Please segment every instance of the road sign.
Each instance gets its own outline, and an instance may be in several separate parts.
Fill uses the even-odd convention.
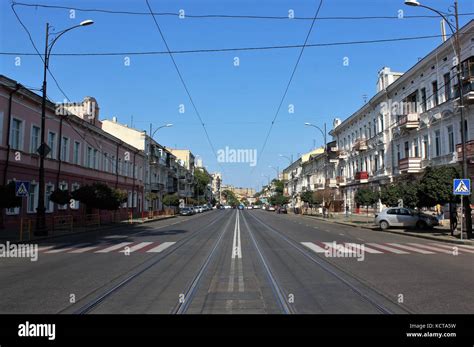
[[[454,179],[453,182],[453,194],[456,195],[470,195],[471,193],[471,183],[470,179]]]
[[[38,147],[37,152],[38,153],[41,155],[47,156],[50,153],[51,149],[46,143],[43,143]]]
[[[16,196],[19,197],[24,197],[28,196],[29,188],[30,183],[27,181],[15,181],[15,188]]]

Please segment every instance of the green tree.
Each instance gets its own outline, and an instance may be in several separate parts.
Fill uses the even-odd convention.
[[[71,195],[68,190],[62,190],[58,188],[59,189],[56,189],[51,193],[50,198],[51,201],[60,205],[64,205],[69,203],[71,198]]]
[[[419,205],[425,207],[431,207],[440,204],[453,203],[459,200],[452,192],[453,179],[461,177],[458,171],[455,167],[449,166],[441,166],[436,168],[428,167],[426,168],[423,176],[420,182],[419,197]]]
[[[394,184],[391,184],[386,186],[382,187],[380,194],[380,198],[382,203],[387,206],[389,207],[393,207],[398,206],[398,203],[399,199],[402,199],[402,193],[400,187],[402,186]]]
[[[3,215],[5,210],[3,209],[20,207],[22,202],[22,198],[16,196],[15,186],[15,182],[13,181],[5,185],[0,187],[0,228],[3,229],[4,227],[4,220]]]
[[[101,210],[117,210],[121,204],[127,201],[127,193],[116,189],[111,188],[107,185],[102,183],[95,183],[91,185],[85,185],[76,190],[71,193],[71,196],[73,199],[85,204],[89,210],[95,208]]]
[[[275,187],[275,190],[276,194],[283,194],[284,189],[284,185],[283,181],[275,179],[272,182]]]
[[[196,168],[194,172],[195,191],[195,195],[198,199],[201,195],[203,195],[207,187],[211,180],[210,176],[204,169]]]
[[[307,203],[311,208],[314,203],[314,196],[313,191],[306,191],[300,194],[300,198],[303,202]]]
[[[168,194],[163,197],[163,204],[167,206],[179,206],[179,198],[177,194]]]
[[[366,206],[367,210],[367,214],[368,216],[368,211],[370,206],[372,206],[377,202],[379,198],[379,194],[377,191],[367,188],[361,188],[357,190],[357,191],[354,198],[356,203],[360,205]]]

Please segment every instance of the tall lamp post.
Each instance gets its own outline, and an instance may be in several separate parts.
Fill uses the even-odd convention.
[[[415,0],[405,0],[405,5],[416,7],[422,7],[438,14],[448,25],[454,37],[454,52],[456,56],[456,70],[458,86],[459,100],[459,106],[461,122],[461,135],[462,157],[462,177],[466,178],[468,174],[466,144],[466,130],[464,110],[463,92],[462,87],[461,56],[461,46],[459,36],[459,25],[458,4],[457,0],[454,1],[454,5],[455,27],[443,13],[435,9],[425,5],[423,5],[419,2]],[[466,195],[462,197],[463,201],[464,211],[463,210],[466,229],[468,239],[472,237],[472,224],[470,202],[470,195]]]
[[[324,130],[317,126],[311,123],[305,122],[305,126],[313,127],[320,131],[323,136],[324,145],[323,147],[324,153],[323,151],[324,157],[324,164],[323,162],[324,170],[324,180],[325,178],[324,184],[326,187],[327,175],[327,156],[328,158],[327,149],[327,136],[326,123],[324,123]],[[323,192],[323,208],[325,208],[325,195]]]
[[[271,168],[275,170],[276,172],[276,179],[279,180],[279,167],[274,167],[270,165],[269,168]]]
[[[49,60],[52,49],[54,45],[61,36],[70,31],[77,28],[94,24],[93,20],[86,20],[77,25],[73,26],[57,33],[49,34],[50,24],[46,23],[45,51],[43,61],[44,65],[43,74],[42,95],[41,118],[41,144],[38,150],[40,158],[39,173],[38,205],[37,209],[35,235],[38,236],[42,236],[47,235],[45,216],[46,209],[45,206],[45,176],[44,161],[46,156],[49,152],[47,145],[45,142],[46,110],[47,86],[47,72],[49,68]],[[56,35],[56,37],[49,43],[50,35]]]
[[[150,139],[153,140],[154,136],[158,130],[163,129],[161,128],[170,127],[174,125],[170,123],[158,127],[158,128],[153,131],[152,127],[152,123],[150,123]],[[150,145],[150,149],[148,152],[148,164],[150,168],[148,171],[148,180],[151,190],[151,179],[152,175],[151,171],[151,154],[152,156],[151,149],[151,142]],[[159,202],[163,200],[163,195],[159,193],[158,198],[159,196]],[[153,206],[151,207],[153,211]],[[147,207],[150,209],[150,206]],[[153,201],[152,204],[153,205]]]

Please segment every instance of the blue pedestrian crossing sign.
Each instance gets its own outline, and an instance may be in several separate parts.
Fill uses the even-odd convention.
[[[15,181],[15,186],[16,196],[19,197],[27,197],[28,195],[30,182],[26,181]]]
[[[456,195],[470,195],[471,193],[471,183],[470,179],[454,179],[453,182],[453,194]]]

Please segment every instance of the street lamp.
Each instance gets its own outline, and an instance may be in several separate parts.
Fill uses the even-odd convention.
[[[50,35],[49,29],[50,27],[49,23],[46,23],[46,27],[45,50],[43,62],[44,64],[43,74],[42,95],[41,120],[41,144],[38,150],[40,156],[39,175],[38,204],[36,218],[35,236],[40,236],[47,235],[47,232],[45,220],[45,177],[44,160],[49,151],[46,143],[45,143],[46,109],[47,87],[47,72],[49,69],[49,60],[53,46],[61,36],[67,32],[79,27],[88,26],[94,23],[92,20],[86,20],[77,25],[73,26],[57,33],[50,34],[57,36],[49,43]]]
[[[173,125],[172,123],[168,123],[168,124],[163,125],[159,127],[152,132],[152,124],[150,124],[150,137],[153,138],[156,132],[162,128],[168,127],[172,127]]]
[[[275,170],[277,174],[277,181],[279,178],[279,169],[277,166],[276,168],[270,165],[269,168],[271,168]]]
[[[405,0],[405,4],[409,6],[420,7],[427,9],[438,14],[448,25],[454,38],[454,52],[456,56],[456,70],[458,86],[459,100],[459,106],[461,122],[461,135],[462,157],[462,177],[466,178],[468,174],[466,146],[466,138],[465,140],[466,133],[465,116],[463,111],[464,107],[463,98],[463,93],[461,81],[462,80],[461,71],[461,46],[459,38],[459,27],[458,4],[457,0],[454,1],[455,26],[451,23],[443,13],[435,9],[425,5],[420,4],[417,0]],[[466,223],[465,225],[468,238],[472,238],[472,226],[470,202],[470,196],[466,194],[463,198],[464,215]]]
[[[326,186],[327,176],[327,159],[328,155],[327,150],[327,140],[326,135],[327,137],[326,123],[324,123],[324,129],[323,131],[320,127],[308,122],[304,122],[305,126],[308,126],[313,127],[320,131],[323,136],[324,144],[323,148],[324,160],[323,166],[324,168],[324,183]],[[323,194],[323,209],[325,206],[325,194]]]
[[[280,154],[279,155],[279,156],[284,158],[288,160],[290,165],[291,165],[293,161],[292,158],[291,156],[291,158],[287,156]]]

